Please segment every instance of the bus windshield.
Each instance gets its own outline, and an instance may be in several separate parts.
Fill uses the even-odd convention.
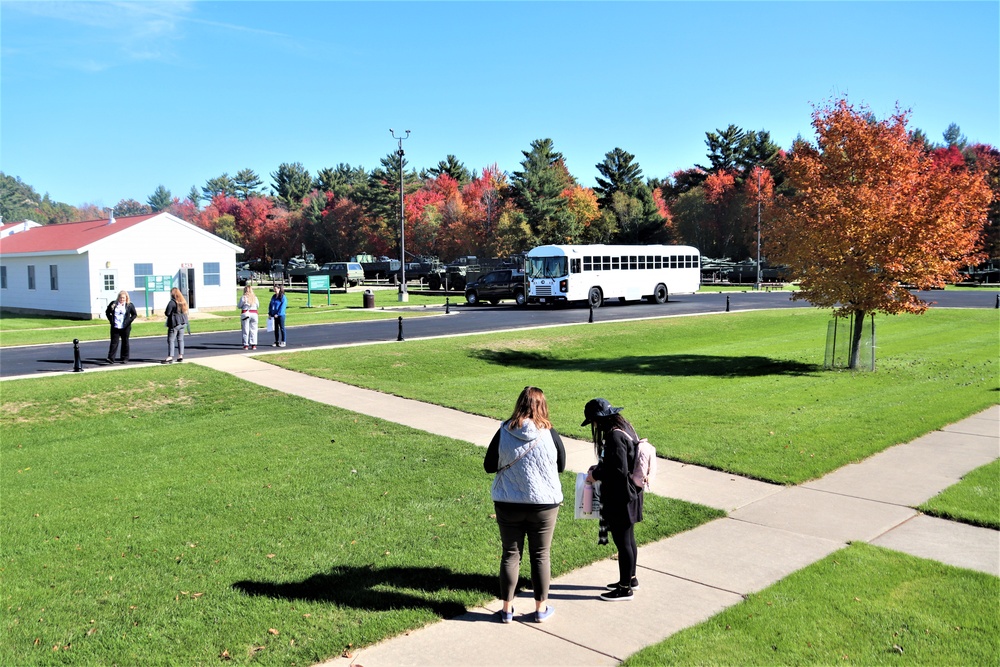
[[[568,264],[567,257],[563,256],[556,257],[527,257],[527,274],[529,278],[560,278],[565,277],[568,273]]]

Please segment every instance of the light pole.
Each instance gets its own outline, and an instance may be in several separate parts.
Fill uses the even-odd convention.
[[[406,288],[405,259],[405,225],[404,196],[404,183],[403,160],[404,152],[402,148],[402,140],[409,138],[410,130],[405,130],[405,136],[397,137],[390,127],[391,136],[398,141],[398,153],[399,160],[400,182],[399,190],[400,196],[400,285],[398,297],[399,302],[408,302],[408,296]]]
[[[757,212],[757,250],[756,273],[756,281],[755,290],[758,291],[761,289],[761,267],[760,263],[761,221],[761,169],[758,164],[757,173],[757,197],[758,201]]]

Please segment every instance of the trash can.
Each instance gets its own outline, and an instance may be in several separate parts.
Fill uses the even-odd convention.
[[[363,307],[367,309],[371,308],[375,308],[375,297],[373,291],[370,289],[365,289],[363,295]]]

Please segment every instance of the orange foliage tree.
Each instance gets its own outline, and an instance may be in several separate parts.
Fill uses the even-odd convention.
[[[835,317],[856,316],[851,339],[850,368],[857,368],[863,320],[868,313],[923,313],[928,305],[906,288],[930,289],[956,279],[961,264],[980,260],[978,254],[991,194],[982,176],[928,155],[909,140],[906,128],[907,113],[899,110],[887,120],[876,120],[867,108],[857,110],[844,99],[814,110],[812,123],[817,135],[816,145],[798,141],[783,165],[791,192],[780,200],[766,230],[769,260],[788,266],[802,288],[793,298],[808,300],[819,308],[833,307]]]

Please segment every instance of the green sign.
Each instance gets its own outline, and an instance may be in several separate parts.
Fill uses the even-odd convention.
[[[330,305],[330,278],[328,274],[322,275],[311,275],[307,276],[307,307],[311,307],[311,293],[314,291],[327,291],[327,305]]]
[[[150,275],[145,277],[146,283],[145,287],[146,291],[159,292],[169,292],[172,288],[173,276],[158,276]]]

